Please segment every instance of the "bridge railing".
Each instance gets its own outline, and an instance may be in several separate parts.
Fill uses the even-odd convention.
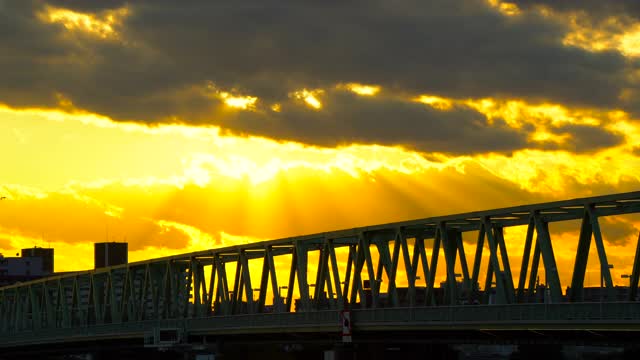
[[[439,331],[446,330],[469,331],[499,330],[518,331],[576,330],[599,331],[640,330],[640,304],[635,302],[620,302],[614,303],[517,304],[364,309],[351,311],[352,328],[355,336],[371,331]],[[343,330],[339,311],[325,310],[326,311],[259,314],[248,314],[178,319],[152,320],[52,329],[24,330],[0,337],[0,347],[63,343],[75,343],[108,339],[150,339],[147,343],[158,345],[158,332],[175,332],[177,342],[190,336],[221,335],[234,335],[304,333],[319,333],[338,338]]]

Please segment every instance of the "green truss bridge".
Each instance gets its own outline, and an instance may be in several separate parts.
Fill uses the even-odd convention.
[[[56,276],[0,288],[0,348],[3,352],[31,348],[47,349],[124,343],[142,347],[176,347],[245,339],[276,341],[293,338],[331,342],[349,341],[345,335],[351,330],[353,342],[392,338],[402,342],[418,334],[423,338],[446,341],[462,336],[488,342],[494,339],[555,341],[605,338],[632,341],[640,327],[640,304],[637,291],[640,272],[640,248],[627,254],[626,263],[633,266],[622,286],[615,286],[611,272],[601,225],[607,217],[633,217],[640,212],[640,192],[617,194],[434,217],[212,249],[85,272]],[[601,286],[584,286],[591,243],[595,249]],[[558,268],[555,249],[575,248],[573,268]],[[559,229],[565,235],[574,233],[573,244],[554,242],[552,235]],[[345,312],[351,323],[343,323]]]

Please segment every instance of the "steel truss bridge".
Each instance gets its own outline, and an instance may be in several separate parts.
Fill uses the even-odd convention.
[[[602,217],[640,213],[640,191],[618,194],[435,217],[220,248],[42,279],[0,288],[0,347],[5,348],[126,339],[145,339],[147,345],[156,346],[184,342],[195,337],[267,334],[318,334],[338,339],[342,329],[340,311],[350,310],[354,339],[366,333],[408,331],[533,331],[537,333],[548,331],[640,331],[640,304],[637,293],[640,270],[640,250],[629,254],[628,263],[634,263],[627,291],[622,299],[613,282],[600,224]],[[552,240],[549,228],[550,223],[563,223],[566,228],[579,228],[573,271],[570,275],[570,290],[563,294],[554,248],[560,246]],[[594,241],[604,285],[598,302],[586,302],[584,284],[590,247]],[[509,255],[504,229],[522,225],[524,238],[516,240],[523,252]],[[545,286],[538,286],[538,272],[544,270]],[[515,263],[518,258],[519,276],[515,277],[511,263]]]

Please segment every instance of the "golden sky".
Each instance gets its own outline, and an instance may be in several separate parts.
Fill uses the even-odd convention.
[[[261,0],[223,8],[213,3],[111,2],[0,1],[0,22],[11,30],[0,34],[0,79],[0,195],[8,197],[0,203],[0,251],[8,256],[33,245],[55,247],[57,271],[93,268],[93,241],[129,241],[131,261],[228,245],[380,223],[521,204],[637,190],[640,179],[640,7],[621,5],[604,11],[596,2],[553,2],[461,0],[373,2],[367,10],[351,4],[320,6],[291,1],[272,5]],[[603,219],[609,259],[614,265],[614,282],[630,271],[640,218]],[[576,224],[551,229],[563,286],[568,285],[579,228]],[[525,230],[507,230],[513,268],[517,270]],[[596,284],[599,277],[587,274],[587,283]]]

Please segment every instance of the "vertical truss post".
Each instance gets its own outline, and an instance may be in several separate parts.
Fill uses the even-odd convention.
[[[272,246],[267,246],[266,253],[266,259],[268,262],[268,266],[271,279],[273,297],[276,298],[277,296],[277,305],[275,300],[274,303],[275,312],[279,312],[283,311],[282,300],[280,296],[279,291],[277,276],[277,272],[276,270],[272,252],[273,250]]]
[[[73,281],[72,286],[72,300],[71,304],[72,314],[72,320],[71,327],[76,326],[80,324],[84,324],[85,323],[81,307],[78,282],[78,277],[77,275],[72,278]]]
[[[576,258],[572,277],[570,298],[569,299],[570,302],[579,302],[583,300],[584,280],[587,266],[590,247],[593,231],[588,209],[585,209],[581,224],[577,250],[576,248]]]
[[[467,292],[471,291],[472,287],[466,254],[464,248],[464,244],[461,230],[455,232],[456,238],[456,242],[460,259],[462,272],[463,282],[464,287]]]
[[[227,315],[231,314],[231,297],[229,291],[229,287],[225,263],[220,255],[216,255],[214,259],[214,264],[217,270],[218,276],[216,301],[218,306],[220,304],[220,310],[223,315]]]
[[[438,261],[440,245],[442,237],[442,234],[439,227],[435,230],[434,242],[432,252],[431,264],[429,268],[430,268],[429,277],[427,285],[426,304],[435,304],[434,293],[435,284],[436,272]]]
[[[232,314],[236,314],[238,310],[238,303],[241,301],[242,297],[243,284],[242,283],[242,262],[240,259],[240,250],[238,250],[236,262],[236,266],[234,280],[234,284],[233,293],[231,297],[231,309]]]
[[[266,256],[267,260],[269,264],[269,274],[271,277],[271,291],[273,294],[274,299],[278,299],[273,301],[273,305],[276,312],[280,312],[284,310],[283,308],[282,299],[280,296],[278,285],[278,279],[276,269],[276,264],[273,260],[273,247],[267,245]]]
[[[400,243],[403,257],[403,261],[405,265],[405,271],[407,275],[408,285],[408,302],[410,307],[414,307],[416,303],[416,291],[415,287],[417,267],[417,259],[411,260],[408,247],[406,234],[403,228],[399,228],[397,237]],[[418,254],[415,251],[416,243],[414,243],[414,254]],[[414,268],[413,263],[416,262],[416,266]]]
[[[532,217],[530,217],[527,229],[520,272],[516,297],[518,303],[524,302],[526,280],[528,272],[529,260],[531,254],[531,250],[533,239],[533,235],[535,227],[534,221]]]
[[[397,289],[397,282],[396,284],[397,272],[399,263],[399,259],[401,244],[404,241],[402,231],[400,229],[396,229],[396,233],[394,237],[394,248],[391,260],[391,273],[387,275],[389,279],[388,294],[389,294],[392,306],[397,307],[399,306],[399,297]],[[388,246],[387,248],[387,256],[388,254]],[[407,272],[407,277],[409,274]]]
[[[354,252],[353,264],[353,283],[351,288],[350,297],[350,304],[355,306],[357,297],[360,296],[360,307],[367,307],[367,301],[366,297],[364,293],[362,277],[362,271],[364,264],[365,260],[364,249],[364,236],[361,234],[358,239],[358,243],[357,248]]]
[[[216,265],[218,268],[218,274],[220,274],[218,277],[218,297],[222,302],[222,313],[226,315],[230,315],[233,310],[233,298],[231,293],[229,289],[229,280],[227,276],[227,265],[221,256],[218,255],[216,261]]]
[[[370,244],[375,244],[378,251],[378,258],[375,275],[375,281],[371,281],[372,294],[374,291],[374,287],[378,294],[380,294],[383,270],[386,264],[384,256],[380,249],[382,247],[386,246],[388,252],[388,239],[382,242],[380,239],[372,239]],[[376,307],[380,304],[376,303]]]
[[[591,223],[595,242],[601,266],[601,275],[604,280],[604,283],[606,287],[607,299],[609,301],[616,301],[615,291],[609,265],[607,258],[598,218],[597,212],[594,205],[592,204],[587,206]]]
[[[7,331],[6,327],[9,322],[8,318],[7,317],[8,312],[7,309],[7,304],[9,303],[9,299],[7,297],[5,293],[5,290],[0,290],[0,333],[6,333]]]
[[[379,304],[377,280],[373,265],[370,251],[371,239],[371,234],[367,233],[362,233],[361,238],[361,245],[362,251],[367,268],[368,272],[369,280],[371,295],[371,307],[376,308]],[[377,260],[380,261],[380,259]]]
[[[135,268],[127,267],[127,275],[128,273],[127,282],[125,285],[127,288],[128,300],[124,306],[128,307],[127,308],[127,315],[129,321],[141,321],[142,319],[140,311],[141,306],[138,303],[139,297],[142,292],[142,288],[144,283],[144,268],[139,270],[143,270],[138,272],[139,268]]]
[[[394,235],[394,247],[393,256],[390,255],[389,245],[389,241],[385,239],[376,243],[379,254],[378,265],[379,263],[378,269],[380,270],[376,276],[376,285],[379,293],[382,277],[382,269],[384,268],[388,278],[389,283],[388,288],[388,299],[394,307],[398,306],[398,298],[396,288],[395,278],[399,255],[399,250],[400,242],[398,238],[399,235],[397,231]]]
[[[14,293],[15,299],[15,305],[16,305],[14,309],[15,323],[14,327],[15,331],[20,331],[24,329],[24,317],[25,308],[24,301],[21,296],[20,292],[22,288],[15,288]]]
[[[355,305],[357,297],[360,296],[360,307],[367,307],[367,300],[364,294],[362,276],[361,272],[364,265],[364,252],[362,243],[364,243],[361,234],[358,238],[358,242],[355,248],[350,253],[352,256],[352,261],[348,264],[353,264],[353,282],[351,286],[350,297],[350,305]]]
[[[505,289],[507,300],[510,304],[515,302],[515,292],[511,270],[504,238],[504,230],[502,226],[494,226],[495,237],[499,246],[500,252],[503,268],[503,280],[505,284]]]
[[[550,300],[554,303],[558,303],[562,302],[562,291],[560,283],[558,271],[553,251],[550,235],[548,228],[548,222],[544,221],[537,210],[534,214],[534,219],[538,236],[538,245],[541,251],[546,277],[546,285],[549,289],[551,298]]]
[[[291,306],[293,298],[293,293],[297,269],[298,259],[298,246],[294,242],[292,249],[292,256],[290,266],[290,270],[287,290],[286,301],[286,312],[291,312]]]
[[[630,284],[629,301],[636,301],[637,299],[638,286],[640,271],[640,233],[636,245],[636,250],[634,259],[633,268],[630,280]]]
[[[172,291],[172,275],[173,273],[171,265],[171,259],[166,262],[166,267],[165,271],[164,276],[158,290],[157,294],[159,303],[162,304],[161,309],[159,312],[159,319],[164,318],[170,318],[170,308],[175,298],[174,297]]]
[[[129,284],[130,270],[128,266],[125,270],[124,275],[122,279],[120,297],[121,295],[121,300],[119,306],[119,311],[121,315],[121,321],[124,322],[132,321],[129,310]]]
[[[246,298],[247,307],[247,311],[250,315],[255,312],[254,306],[253,295],[253,291],[251,279],[248,259],[245,251],[240,251],[239,259],[242,263],[242,278],[241,285],[244,285]],[[239,301],[242,302],[242,294],[240,294]]]
[[[95,279],[98,275],[96,274],[89,274],[89,281],[87,301],[87,316],[88,322],[92,320],[97,324],[103,324],[103,316],[102,307],[96,305],[100,300],[100,296],[97,290],[98,284],[97,285]],[[83,325],[87,326],[90,324],[85,324]]]
[[[53,328],[55,324],[55,315],[52,301],[51,297],[51,293],[49,290],[48,283],[43,281],[42,286],[43,298],[44,308],[46,313],[45,317],[46,321],[46,328]],[[5,302],[4,296],[4,292],[2,292],[2,302]],[[6,320],[0,317],[0,321]],[[0,307],[0,311],[2,310]]]
[[[442,240],[445,256],[446,274],[445,303],[447,302],[451,305],[455,305],[458,299],[457,288],[457,283],[455,271],[456,255],[457,252],[456,231],[447,228],[444,222],[438,223],[438,231],[440,234]]]
[[[307,277],[308,267],[308,249],[305,245],[300,242],[296,242],[295,244],[297,256],[297,266],[298,283],[301,302],[302,308],[305,312],[311,310],[309,295],[309,285]]]
[[[37,330],[41,329],[42,325],[41,308],[41,304],[36,294],[35,285],[28,285],[28,291],[31,304],[31,329]]]
[[[471,287],[469,297],[469,301],[472,302],[475,300],[476,293],[479,289],[479,273],[481,265],[482,259],[482,254],[484,249],[484,245],[485,231],[484,223],[482,223],[479,228],[473,265],[471,277]],[[486,291],[489,289],[485,286],[484,290]],[[490,279],[492,277],[487,274],[487,275]],[[490,286],[490,280],[489,283]]]
[[[165,296],[165,300],[167,304],[166,311],[167,309],[167,319],[174,318],[177,308],[176,304],[178,299],[176,288],[177,275],[173,265],[173,261],[167,261],[167,269],[168,273],[167,282],[167,291]]]
[[[193,297],[194,301],[193,306],[193,311],[190,315],[190,317],[199,316],[201,315],[202,303],[200,288],[201,288],[200,282],[203,280],[200,273],[200,264],[193,256],[189,258],[190,269],[190,273],[192,273],[193,283]],[[204,299],[206,302],[206,294]]]
[[[327,292],[327,299],[329,307],[332,309],[338,308],[336,302],[332,281],[332,272],[330,268],[330,252],[331,240],[327,238],[325,242],[323,250],[324,254],[323,267],[323,279],[322,283],[323,289],[326,284]],[[322,292],[318,295],[324,295]]]
[[[151,295],[154,306],[154,310],[153,319],[161,319],[166,307],[166,303],[164,300],[164,293],[166,292],[167,286],[169,268],[168,265],[168,261],[164,261],[162,265],[158,266],[151,266],[152,283],[151,281],[152,288]],[[164,270],[159,267],[164,266]]]
[[[424,242],[424,236],[421,234],[416,236],[414,246],[412,265],[412,271],[417,281],[417,275],[418,265],[422,263],[423,273],[423,278],[426,284],[430,277],[430,270],[426,253]],[[433,303],[427,303],[427,293],[428,287],[425,287],[423,294],[424,294],[424,300],[423,305],[433,305]]]
[[[216,281],[217,271],[215,263],[215,254],[213,253],[209,256],[211,256],[211,266],[210,277],[209,281],[205,315],[211,315],[213,311],[214,303],[214,298],[216,295],[214,292],[214,286]]]
[[[336,291],[336,297],[337,307],[344,308],[344,303],[343,292],[341,288],[341,284],[339,268],[338,269],[337,259],[335,251],[335,245],[332,240],[329,240],[328,247],[331,264],[332,276],[334,283]]]
[[[496,284],[496,304],[505,304],[508,300],[506,293],[507,292],[503,269],[500,265],[500,261],[498,257],[498,241],[494,235],[493,225],[489,217],[485,215],[484,220],[484,225],[486,236],[488,240],[490,253],[490,266],[495,274]],[[487,278],[491,279],[492,277],[491,271],[487,271]],[[485,288],[486,291],[489,288]],[[490,284],[489,280],[487,282]]]
[[[140,298],[139,305],[140,307],[138,311],[139,316],[139,320],[143,320],[147,318],[147,313],[146,309],[147,305],[147,293],[148,289],[152,286],[151,282],[150,273],[150,265],[147,263],[144,268],[143,273],[143,280],[140,294]]]
[[[203,316],[207,314],[210,310],[210,304],[211,302],[209,298],[208,284],[205,277],[205,265],[199,261],[197,268],[197,272],[200,284],[198,288],[198,292],[201,292],[201,297],[199,307],[198,316]],[[208,310],[206,309],[208,305]]]
[[[70,311],[66,294],[66,289],[64,285],[63,280],[59,278],[57,281],[58,293],[58,307],[57,312],[61,314],[61,327],[66,328],[71,327],[71,322]],[[17,289],[16,291],[15,296],[17,296]]]
[[[126,315],[126,321],[133,321],[137,320],[135,310],[137,308],[136,299],[136,291],[134,285],[136,275],[136,271],[129,266],[127,266],[123,283],[121,313]]]
[[[328,253],[328,239],[324,238],[322,246],[318,250],[319,252],[315,286],[313,300],[313,308],[318,309],[324,299],[323,299],[325,292],[325,286],[331,283],[327,281],[328,263],[329,258]],[[332,298],[332,289],[328,288],[329,298]]]
[[[487,271],[485,281],[483,301],[483,303],[488,304],[490,303],[490,296],[494,290],[492,290],[492,285],[496,285],[496,291],[497,289],[497,283],[493,283],[494,269],[493,265],[491,261],[490,260],[487,266]],[[497,295],[495,292],[492,294]],[[494,298],[494,302],[496,301]]]
[[[270,272],[270,268],[269,255],[271,251],[271,246],[265,246],[263,260],[263,264],[261,273],[261,277],[259,290],[259,294],[257,308],[257,312],[260,313],[264,312],[264,310],[266,299],[266,295],[268,287],[268,281]],[[274,300],[274,308],[278,308],[278,302]],[[274,296],[277,296],[277,291]]]
[[[541,256],[541,252],[539,242],[539,236],[537,236],[535,241],[534,248],[534,252],[532,260],[531,269],[529,280],[527,295],[526,296],[527,302],[534,298],[535,293],[537,284],[537,278],[538,274],[539,262]]]
[[[343,308],[348,310],[350,306],[350,294],[349,292],[351,279],[351,275],[353,267],[353,264],[355,261],[356,254],[354,245],[350,244],[348,247],[347,261],[346,268],[344,274],[344,280],[342,284]]]

